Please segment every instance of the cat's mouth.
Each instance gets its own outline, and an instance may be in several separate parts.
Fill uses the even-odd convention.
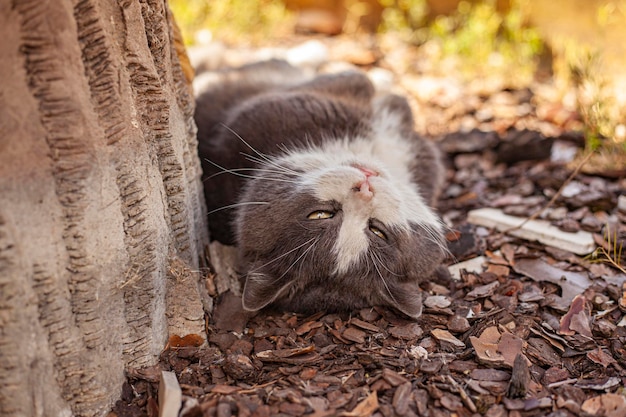
[[[372,168],[364,166],[360,164],[351,164],[351,166],[357,169],[363,173],[368,178],[372,176],[378,176],[380,175],[378,171]]]

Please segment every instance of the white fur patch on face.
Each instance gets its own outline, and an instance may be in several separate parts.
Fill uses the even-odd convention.
[[[430,229],[440,231],[442,226],[437,216],[424,202],[412,177],[409,167],[415,156],[415,152],[409,140],[400,136],[398,132],[399,117],[384,111],[374,125],[372,137],[328,141],[322,146],[292,152],[281,158],[280,164],[304,170],[298,182],[301,189],[312,191],[320,201],[336,201],[342,205],[343,219],[334,249],[336,256],[336,273],[344,273],[366,253],[370,240],[368,227],[371,219],[376,219],[389,227],[409,230],[412,224],[418,224]],[[365,197],[359,190],[364,180],[368,182],[367,188],[373,195]],[[359,167],[377,173],[371,176],[366,175]]]

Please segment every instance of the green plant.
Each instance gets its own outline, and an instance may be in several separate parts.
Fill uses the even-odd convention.
[[[383,21],[380,29],[383,32],[393,31],[395,32],[400,31],[415,39],[415,33],[419,34],[420,29],[426,22],[428,7],[425,0],[379,0],[380,4],[385,7],[383,14]]]
[[[626,272],[626,267],[622,264],[623,248],[624,241],[617,243],[617,232],[614,232],[612,237],[611,235],[611,231],[608,225],[606,227],[606,233],[607,247],[600,246],[592,253],[587,258],[592,262],[608,263],[625,274]]]
[[[443,57],[457,57],[461,62],[460,69],[467,77],[486,76],[495,73],[508,73],[512,70],[525,83],[531,81],[535,68],[535,59],[541,51],[542,43],[540,36],[533,28],[524,26],[521,11],[514,8],[504,15],[497,12],[493,2],[486,1],[476,4],[461,2],[456,13],[451,16],[437,18],[431,28],[431,38],[440,43]]]
[[[434,44],[440,55],[433,58],[453,63],[455,68],[461,72],[467,79],[497,75],[516,78],[517,84],[527,84],[532,78],[536,65],[537,58],[542,51],[543,43],[539,33],[525,23],[521,8],[517,2],[513,2],[510,11],[498,12],[494,0],[487,0],[476,2],[460,1],[455,12],[448,16],[438,16],[429,22],[428,15],[428,7],[425,1],[391,0],[380,0],[383,5],[388,6],[384,14],[384,22],[382,27],[384,31],[400,31],[414,44],[422,45],[427,43]]]
[[[208,30],[217,37],[228,42],[249,43],[255,43],[272,36],[282,28],[286,27],[285,22],[290,17],[283,3],[275,0],[169,0],[170,6],[183,34],[186,44],[194,44],[196,33],[201,30]]]

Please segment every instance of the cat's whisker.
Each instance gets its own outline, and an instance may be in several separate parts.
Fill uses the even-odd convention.
[[[273,281],[274,283],[280,281],[300,260],[304,258],[309,251],[316,245],[317,241],[316,239],[295,261],[291,263],[291,264],[277,279]]]
[[[388,293],[395,304],[398,305],[397,301],[390,290],[390,289],[379,268],[377,264],[375,258],[371,257],[372,262],[376,270],[378,275],[382,281],[386,289],[387,293]]]
[[[248,205],[264,205],[271,204],[268,202],[259,202],[252,201],[248,202],[241,202],[225,206],[212,210],[207,213],[207,216],[220,211],[224,210],[238,207]]]
[[[234,130],[225,124],[221,123],[222,126],[229,131],[234,135],[251,150],[265,161],[269,163],[271,163],[272,162],[269,156],[257,150],[246,141],[245,141],[241,135],[240,135]]]
[[[284,174],[284,172],[283,171],[267,169],[259,168],[240,168],[236,169],[232,169],[228,171],[222,171],[211,175],[205,178],[205,180],[208,180],[220,175],[227,173],[241,172],[250,171],[257,171],[263,173],[267,173]]]
[[[266,162],[259,160],[255,158],[245,158],[249,161],[259,165],[262,167],[267,167],[264,169],[273,169],[279,173],[289,176],[297,176],[302,175],[297,172],[289,169],[278,164],[270,164]]]
[[[428,227],[423,228],[426,232],[425,238],[429,241],[433,243],[442,253],[448,256],[450,255],[450,252],[445,241],[442,237],[441,231]]]
[[[225,124],[221,123],[222,126],[229,131],[234,135],[260,158],[257,161],[257,163],[262,163],[270,165],[280,169],[284,169],[286,173],[296,173],[286,168],[281,166],[274,161],[270,156],[265,154],[261,152],[256,149],[251,145],[240,135],[233,129]]]
[[[312,238],[300,245],[277,257],[262,265],[251,270],[249,271],[251,272],[255,272],[276,261],[282,258],[299,249],[313,241],[317,239],[316,238]]]
[[[255,157],[252,155],[244,153],[240,153],[249,161],[262,165],[267,165],[271,167],[275,168],[287,174],[296,175],[301,175],[296,171],[292,170],[274,161],[268,161]]]
[[[385,265],[383,261],[380,257],[376,252],[372,251],[371,254],[379,263],[386,271],[393,275],[397,277],[401,277],[402,275],[394,272],[387,267]]]
[[[297,181],[280,178],[266,177],[262,177],[250,175],[242,174],[234,170],[223,167],[216,163],[210,160],[205,158],[205,162],[206,161],[213,165],[217,168],[223,170],[223,173],[227,173],[244,178],[263,180],[273,181],[278,182],[286,182],[288,183],[297,184]],[[207,179],[209,178],[205,178],[205,180]]]
[[[310,251],[311,253],[311,249],[316,245],[319,240],[319,238],[318,238],[311,244],[309,248],[306,249],[305,254],[300,263],[298,272],[299,276],[302,276],[302,269],[305,264],[306,254],[307,256]]]

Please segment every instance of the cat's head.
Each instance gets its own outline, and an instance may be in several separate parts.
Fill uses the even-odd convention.
[[[400,152],[396,166],[380,158],[380,152],[391,152],[391,148],[381,149],[367,137],[329,139],[322,144],[289,151],[280,156],[264,160],[244,188],[236,222],[237,241],[246,278],[243,294],[243,306],[248,310],[258,310],[270,304],[293,311],[312,312],[320,310],[335,311],[379,305],[391,306],[412,317],[418,317],[422,310],[420,282],[430,278],[445,256],[445,247],[440,220],[428,206],[412,178]],[[385,135],[386,146],[393,147],[393,135],[408,135],[401,120],[374,112],[384,119],[376,122],[369,135]]]

